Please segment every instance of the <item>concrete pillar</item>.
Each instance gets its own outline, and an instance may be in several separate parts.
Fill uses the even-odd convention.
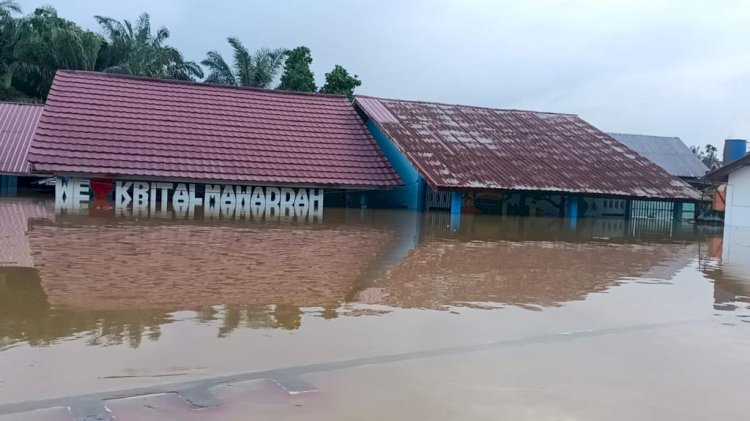
[[[461,213],[463,201],[461,192],[457,192],[453,191],[455,192],[451,192],[450,200],[451,200],[450,221],[451,231],[457,231],[460,226]]]
[[[569,221],[570,228],[575,230],[577,226],[579,198],[571,195],[566,198],[566,204],[567,210],[566,215]]]
[[[366,209],[367,207],[367,198],[365,194],[366,193],[361,193],[360,196],[360,205],[361,209]]]

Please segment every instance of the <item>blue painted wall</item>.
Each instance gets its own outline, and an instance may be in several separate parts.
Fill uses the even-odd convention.
[[[424,207],[424,199],[426,186],[424,180],[408,160],[398,149],[395,145],[379,127],[371,119],[367,119],[366,125],[382,151],[402,180],[403,186],[385,191],[378,191],[370,193],[370,200],[367,200],[371,207],[395,207],[406,208],[412,210],[422,210]]]
[[[18,176],[10,176],[2,175],[0,178],[0,196],[16,196],[18,193]]]

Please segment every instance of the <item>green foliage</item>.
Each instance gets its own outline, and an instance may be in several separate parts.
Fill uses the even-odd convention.
[[[325,84],[320,90],[321,93],[346,95],[350,100],[353,99],[353,93],[355,88],[361,85],[362,82],[359,80],[357,75],[350,75],[346,69],[339,65],[336,65],[332,71],[325,74]]]
[[[18,20],[13,17],[13,13],[20,13],[20,9],[17,4],[4,0],[0,2],[0,86],[3,90],[3,94],[2,98],[6,98],[8,94],[5,92],[10,90],[12,74],[10,68],[14,61],[13,54],[18,38],[19,33],[18,28],[19,25]]]
[[[714,146],[710,144],[705,145],[705,150],[702,151],[699,146],[691,146],[690,149],[708,168],[712,168],[712,166],[719,163],[717,153],[718,149]]]
[[[203,77],[203,71],[197,63],[185,60],[179,51],[165,43],[170,34],[167,28],[161,27],[153,35],[149,15],[143,12],[134,25],[129,20],[118,21],[110,17],[94,16],[102,28],[107,39],[96,64],[98,69],[106,72],[130,74],[140,76],[168,79],[193,80]]]
[[[134,22],[102,16],[94,16],[102,29],[102,35],[81,28],[73,22],[59,17],[55,9],[50,7],[37,8],[31,15],[18,17],[22,10],[15,0],[0,0],[0,100],[45,100],[57,69],[91,70],[167,79],[196,80],[204,77],[203,68],[197,63],[185,59],[179,50],[167,44],[170,33],[164,26],[153,31],[148,13],[144,13]],[[284,66],[278,89],[314,93],[317,89],[310,66],[313,60],[309,48],[301,46],[291,50],[261,48],[251,53],[239,39],[231,37],[227,40],[232,49],[232,62],[228,63],[217,50],[209,51],[201,64],[209,70],[205,82],[242,86],[270,88]],[[356,75],[351,75],[339,65],[325,75],[326,82],[319,92],[348,95],[352,99],[354,89],[362,84]]]
[[[13,13],[21,13],[21,9],[20,5],[16,2],[12,0],[0,0],[0,14],[7,14],[9,15]]]
[[[240,40],[231,36],[228,41],[233,51],[233,66],[229,65],[218,51],[214,50],[208,52],[205,59],[201,63],[210,70],[205,82],[241,86],[268,88],[277,76],[281,67],[286,53],[286,49],[274,49],[262,48],[252,53],[244,46]]]
[[[309,92],[316,92],[317,88],[315,82],[313,73],[310,68],[312,61],[311,52],[309,48],[301,46],[287,52],[283,73],[281,77],[278,89],[290,91]]]
[[[102,42],[100,35],[84,30],[72,22],[59,17],[54,8],[46,7],[37,9],[29,16],[16,20],[12,25],[12,33],[3,33],[3,87],[8,88],[12,87],[30,97],[37,98],[45,98],[48,92],[57,69],[93,70]]]

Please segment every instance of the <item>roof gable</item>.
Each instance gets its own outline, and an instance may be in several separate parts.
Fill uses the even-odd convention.
[[[168,81],[100,73],[58,70],[29,155],[34,170],[55,173],[153,177],[157,178],[250,183],[355,187],[387,187],[399,184],[399,179],[345,96],[306,94],[188,82]]]
[[[677,137],[666,137],[632,134],[610,133],[608,134],[614,138],[661,167],[674,176],[681,177],[698,178],[704,176],[709,168]]]
[[[431,187],[440,189],[461,188],[514,190],[528,190],[650,198],[695,199],[699,194],[688,185],[599,130],[574,115],[514,110],[505,110],[457,105],[387,99],[363,96],[357,96],[355,104],[384,131],[400,150],[420,172]]]

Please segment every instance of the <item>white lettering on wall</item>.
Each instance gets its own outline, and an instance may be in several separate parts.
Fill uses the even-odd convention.
[[[165,218],[174,215],[181,218],[194,218],[196,208],[203,207],[203,215],[208,218],[265,218],[321,217],[325,194],[323,189],[278,187],[261,187],[208,184],[201,189],[196,189],[196,184],[180,183],[118,180],[114,182],[115,215],[151,216]],[[86,210],[91,199],[90,179],[62,178],[56,179],[56,208],[62,210]]]
[[[55,207],[57,212],[78,213],[87,211],[90,199],[90,180],[86,179],[70,178],[57,178],[55,184]]]

